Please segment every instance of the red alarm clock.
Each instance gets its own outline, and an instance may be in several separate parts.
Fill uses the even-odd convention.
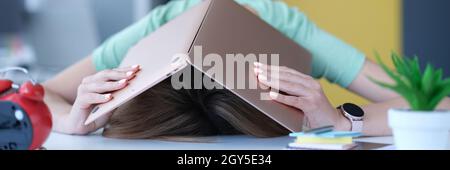
[[[19,87],[16,86],[12,81],[0,78],[0,150],[32,150],[39,149],[43,144],[51,132],[52,126],[52,121],[51,114],[48,107],[44,102],[44,89],[42,85],[38,84],[30,78],[30,81],[26,82]],[[21,71],[28,74],[27,70],[20,68],[8,68],[0,72]]]

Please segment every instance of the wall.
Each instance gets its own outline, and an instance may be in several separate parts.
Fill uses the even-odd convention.
[[[23,20],[22,15],[24,11],[23,1],[19,0],[1,0],[0,3],[0,33],[6,32],[8,33],[21,31],[19,30],[22,29],[23,25]]]
[[[123,29],[132,23],[134,19],[133,12],[133,5],[132,1],[128,0],[89,0],[91,4],[95,18],[98,29],[99,36],[100,38],[100,42],[102,42],[110,36]]]
[[[404,2],[404,44],[405,54],[409,56],[418,55],[420,58],[424,67],[426,62],[431,62],[435,67],[443,68],[446,76],[450,76],[450,50],[449,46],[450,36],[450,23],[449,19],[450,13],[450,1],[446,0],[408,0]]]
[[[57,72],[77,61],[82,57],[86,56],[98,45],[97,29],[89,0],[47,0],[42,6],[42,11],[30,15],[28,26],[26,30],[37,56],[38,61],[37,65],[44,72]]]
[[[90,0],[93,8],[99,31],[100,41],[102,42],[108,38],[112,35],[122,30],[128,26],[132,24],[148,14],[149,10],[156,6],[166,2],[166,0],[110,0]]]
[[[44,80],[48,78],[90,54],[98,45],[112,35],[126,27],[142,17],[154,6],[164,2],[163,0],[65,0],[33,0],[41,2],[38,6],[40,10],[32,12],[28,19],[25,32],[35,50],[38,59],[34,71],[38,74],[37,78]],[[140,5],[146,5],[149,7],[143,7]]]
[[[373,54],[376,49],[382,56],[384,61],[386,61],[391,65],[389,58],[389,54],[392,50],[402,53],[401,19],[401,10],[402,2],[399,0],[284,0],[294,6],[296,6],[308,15],[318,26],[351,44],[366,54],[370,58],[374,58]],[[332,85],[326,81],[322,81],[323,86],[326,93],[334,105],[339,105],[346,102],[353,102],[359,104],[367,104],[368,101],[341,88],[335,85]]]

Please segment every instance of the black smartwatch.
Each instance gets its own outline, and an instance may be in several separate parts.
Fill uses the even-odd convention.
[[[354,104],[350,103],[346,103],[336,108],[339,109],[340,109],[343,114],[346,118],[350,120],[351,124],[351,131],[356,132],[362,132],[363,128],[364,114],[364,112],[362,108]]]

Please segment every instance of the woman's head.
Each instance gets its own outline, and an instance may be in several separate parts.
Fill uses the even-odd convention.
[[[150,139],[172,137],[189,137],[221,135],[245,134],[260,137],[272,137],[285,135],[289,133],[286,129],[275,123],[268,117],[227,90],[219,89],[210,90],[204,89],[194,89],[190,90],[186,89],[176,90],[172,88],[170,79],[163,82],[135,98],[116,110],[113,114],[103,133],[105,137],[136,139]]]

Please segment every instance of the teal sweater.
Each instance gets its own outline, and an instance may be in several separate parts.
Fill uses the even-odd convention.
[[[240,4],[248,6],[254,9],[263,20],[297,43],[311,52],[313,56],[313,67],[312,76],[316,78],[320,78],[324,77],[333,83],[336,83],[345,88],[350,85],[360,72],[365,60],[365,55],[356,49],[319,28],[307,18],[308,17],[296,8],[290,7],[282,1],[272,0],[234,0]],[[120,32],[110,38],[94,51],[93,55],[93,59],[95,66],[98,71],[118,67],[129,49],[142,39],[166,23],[200,2],[202,0],[174,0],[165,5],[158,7],[152,11],[144,18]]]

